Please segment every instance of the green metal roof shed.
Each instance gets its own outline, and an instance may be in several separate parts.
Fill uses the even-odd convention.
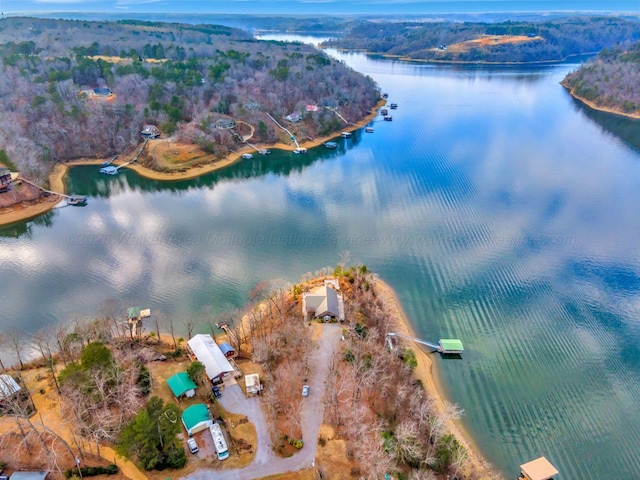
[[[196,385],[186,372],[179,372],[167,379],[167,382],[172,392],[176,398],[178,398],[185,394],[189,398],[193,397],[195,394]]]
[[[189,436],[194,434],[207,428],[213,424],[213,418],[205,404],[196,404],[186,408],[182,415],[182,422]]]
[[[463,345],[461,340],[457,339],[440,339],[440,345],[444,353],[462,353],[464,350]]]

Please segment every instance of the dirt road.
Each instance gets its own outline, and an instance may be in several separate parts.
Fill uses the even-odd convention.
[[[206,480],[212,478],[219,480],[256,479],[271,475],[308,468],[314,465],[319,427],[323,419],[325,386],[329,368],[329,360],[337,349],[342,330],[341,325],[331,324],[323,324],[321,334],[310,357],[309,364],[312,373],[309,381],[310,393],[304,400],[301,418],[304,447],[290,458],[279,458],[274,454],[269,436],[265,417],[257,397],[246,399],[238,385],[226,389],[220,401],[224,408],[231,412],[246,415],[256,428],[258,444],[255,460],[246,468],[234,470],[214,470],[202,469],[183,478],[190,480]]]

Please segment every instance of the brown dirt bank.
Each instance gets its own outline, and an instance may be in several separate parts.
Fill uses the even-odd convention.
[[[563,82],[561,82],[561,85],[568,90],[569,94],[574,98],[587,106],[592,109],[625,117],[635,119],[640,119],[640,114],[625,113],[620,110],[607,107],[600,106],[595,103],[584,98],[580,96],[575,93],[575,89],[567,85]]]
[[[426,390],[435,400],[439,412],[444,413],[446,400],[431,354],[426,352],[416,343],[415,350],[418,366],[413,373],[421,380]],[[477,446],[462,424],[458,422],[450,421],[447,426],[449,431],[468,452],[469,460],[468,469],[477,472],[488,472],[479,478],[498,478],[496,472],[490,471],[490,466],[481,454]],[[401,334],[412,337],[417,337],[406,314],[403,309],[395,291],[385,282],[377,278],[373,287],[376,295],[389,301],[395,311],[394,317],[398,319],[398,327]]]

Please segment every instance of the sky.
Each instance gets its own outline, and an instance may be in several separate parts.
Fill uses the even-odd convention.
[[[0,11],[8,15],[36,13],[58,12],[159,13],[276,14],[316,14],[417,13],[501,12],[578,11],[615,11],[640,12],[640,0],[347,0],[159,0],[0,0]]]

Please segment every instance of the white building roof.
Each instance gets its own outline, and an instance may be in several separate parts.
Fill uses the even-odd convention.
[[[233,371],[233,368],[227,359],[213,339],[210,334],[197,334],[187,342],[189,347],[197,360],[204,364],[206,373],[210,380],[220,376],[225,373]]]
[[[245,376],[245,381],[246,389],[248,393],[259,393],[260,386],[259,375],[257,374],[249,374]]]
[[[0,377],[0,398],[5,398],[9,397],[20,390],[20,386],[16,382],[11,376],[3,373]]]

